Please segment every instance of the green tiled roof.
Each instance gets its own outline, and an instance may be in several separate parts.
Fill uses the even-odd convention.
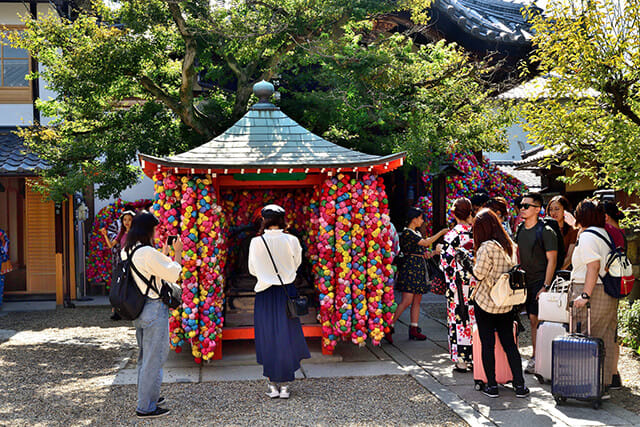
[[[174,167],[209,168],[247,168],[306,167],[313,168],[324,167],[329,168],[379,165],[394,160],[405,157],[405,152],[382,157],[363,153],[345,148],[317,136],[294,121],[264,98],[251,108],[249,112],[225,132],[206,143],[189,151],[173,156],[163,158],[141,155],[141,159],[157,164]]]

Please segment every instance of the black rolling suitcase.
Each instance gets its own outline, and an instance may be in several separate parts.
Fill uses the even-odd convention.
[[[591,329],[591,310],[590,303],[587,303],[587,335],[573,332],[573,301],[569,302],[570,312],[569,335],[555,338],[552,343],[552,394],[557,404],[561,404],[569,398],[591,402],[594,409],[598,409],[601,405],[604,392],[604,359],[605,351],[602,339],[590,337]]]

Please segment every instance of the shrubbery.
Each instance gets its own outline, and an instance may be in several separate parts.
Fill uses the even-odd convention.
[[[634,349],[640,354],[640,300],[636,300],[632,305],[626,300],[620,301],[618,316],[618,321],[619,335],[625,345]]]

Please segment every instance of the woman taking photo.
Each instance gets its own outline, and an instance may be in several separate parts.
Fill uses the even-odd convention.
[[[121,260],[121,249],[125,246],[127,234],[129,232],[133,218],[135,214],[132,210],[127,210],[121,214],[119,219],[120,225],[119,230],[117,227],[117,223],[112,223],[110,226],[110,230],[113,225],[114,229],[111,239],[108,232],[105,228],[99,229],[104,238],[108,247],[111,251],[111,260],[112,266],[111,283],[114,283],[117,276],[118,270]],[[120,317],[112,307],[112,320],[120,320]]]
[[[573,254],[572,261],[573,269],[571,274],[572,296],[574,300],[574,314],[573,324],[580,322],[586,326],[586,309],[582,307],[591,302],[591,336],[603,339],[605,348],[604,381],[606,389],[610,386],[617,369],[616,364],[618,349],[615,339],[616,335],[618,299],[612,297],[605,293],[603,284],[600,278],[605,275],[605,261],[608,256],[610,249],[606,239],[610,242],[611,238],[605,229],[605,212],[603,206],[594,200],[586,199],[579,203],[576,209],[576,221],[580,228],[579,239]],[[602,399],[609,398],[608,391]]]
[[[451,359],[455,365],[454,369],[458,372],[466,372],[472,362],[472,326],[475,322],[474,309],[469,303],[469,297],[470,287],[475,285],[475,280],[470,269],[466,268],[455,260],[455,256],[458,249],[463,249],[470,252],[473,247],[472,222],[472,205],[470,200],[466,198],[459,198],[454,203],[452,210],[456,224],[444,237],[443,255],[441,257],[441,268],[444,273],[447,286],[446,294],[447,304],[447,317],[449,340],[449,348]]]
[[[568,270],[571,265],[571,259],[577,240],[577,229],[566,222],[565,216],[570,210],[570,205],[568,200],[562,195],[558,195],[551,199],[547,206],[547,214],[552,218],[556,220],[562,233],[565,251],[565,260],[558,260],[561,265],[559,270]]]
[[[121,256],[124,261],[131,256],[132,263],[144,279],[132,271],[132,275],[141,292],[147,295],[144,307],[140,315],[133,322],[136,329],[136,337],[139,349],[138,358],[138,379],[137,384],[138,392],[136,414],[139,418],[154,418],[167,415],[171,410],[157,406],[165,400],[159,396],[163,373],[162,368],[168,356],[169,350],[169,310],[154,290],[146,285],[152,280],[152,276],[156,277],[155,286],[160,286],[161,279],[173,283],[178,282],[182,269],[181,265],[183,244],[179,238],[175,240],[173,247],[175,255],[174,261],[168,257],[169,247],[165,244],[161,252],[152,247],[158,220],[151,214],[144,211],[134,216]]]
[[[252,239],[249,247],[248,266],[249,272],[258,279],[255,288],[254,322],[257,363],[263,366],[263,375],[269,379],[267,395],[272,398],[289,398],[288,383],[293,382],[295,373],[300,367],[300,361],[311,357],[308,349],[299,318],[289,318],[287,311],[287,302],[289,297],[296,297],[297,291],[293,284],[302,259],[302,249],[300,243],[296,237],[285,232],[285,211],[281,206],[270,204],[262,209],[262,226],[258,236]]]
[[[476,216],[473,228],[473,236],[476,255],[476,262],[472,272],[478,281],[473,297],[475,309],[475,316],[482,348],[482,365],[487,377],[487,383],[483,391],[488,397],[499,397],[495,373],[495,331],[506,354],[513,377],[513,386],[517,397],[526,397],[529,393],[529,389],[525,386],[520,355],[513,334],[513,321],[512,306],[499,306],[495,305],[490,295],[490,291],[502,273],[506,272],[515,265],[515,245],[508,236],[495,213],[488,209],[483,209]]]
[[[384,335],[388,342],[393,343],[393,335],[395,322],[407,308],[411,305],[409,336],[409,340],[426,340],[426,336],[420,332],[418,325],[422,295],[428,292],[430,287],[425,256],[425,250],[449,230],[443,229],[434,236],[424,239],[417,229],[424,223],[423,210],[416,208],[410,208],[407,214],[407,225],[400,236],[400,247],[405,260],[399,271],[394,290],[402,292],[402,299],[395,312],[391,322],[390,333]]]

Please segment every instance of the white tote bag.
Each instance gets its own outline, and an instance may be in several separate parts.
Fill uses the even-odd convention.
[[[510,306],[522,304],[526,301],[527,293],[527,289],[512,290],[510,284],[510,277],[508,273],[502,273],[494,284],[490,292],[490,296],[495,304],[498,306]],[[510,259],[504,251],[503,252],[504,256],[509,260],[511,265],[515,265],[515,250],[514,252],[514,256]]]
[[[491,290],[490,295],[494,303],[498,306],[510,306],[522,304],[526,301],[527,293],[527,289],[521,289],[515,290],[511,289],[509,277],[509,273],[503,273],[495,283]]]
[[[540,294],[539,301],[539,312],[538,317],[540,321],[548,321],[562,323],[569,323],[568,298],[568,291],[570,282],[558,277],[554,281],[548,291]]]

